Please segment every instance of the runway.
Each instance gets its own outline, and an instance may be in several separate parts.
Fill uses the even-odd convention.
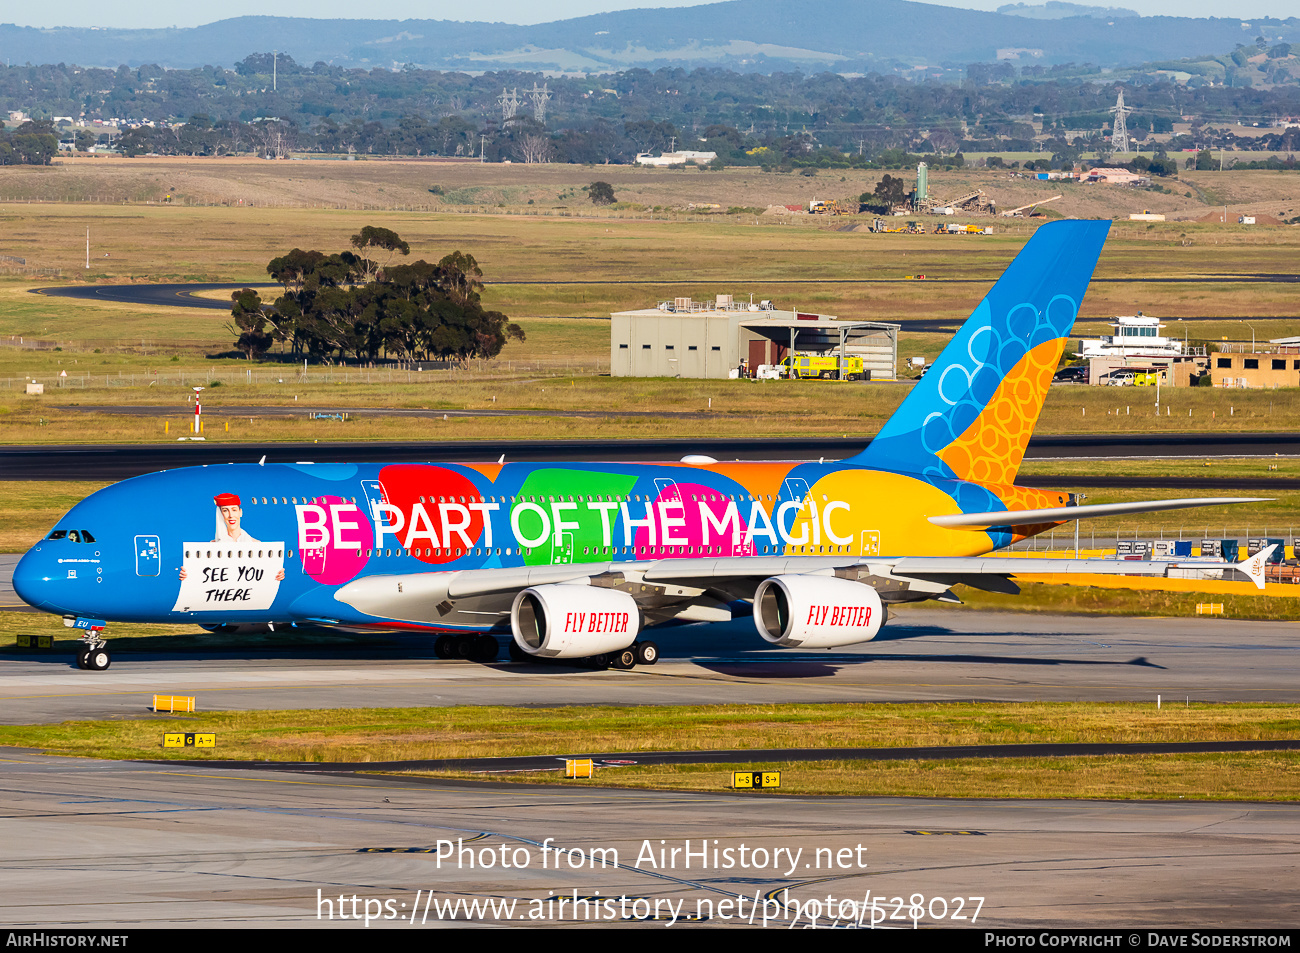
[[[854,455],[871,442],[869,438],[764,438],[760,440],[703,437],[686,439],[592,440],[399,441],[304,443],[188,443],[38,445],[0,447],[0,480],[122,479],[160,470],[186,466],[255,462],[265,455],[268,462],[494,462],[504,454],[506,462],[677,460],[688,453],[706,453],[720,460],[838,460]],[[1234,457],[1300,454],[1300,432],[1220,434],[1048,435],[1031,437],[1025,459],[1121,459]],[[1154,478],[1114,485],[1217,487],[1240,490],[1287,486],[1288,478],[1220,479],[1182,472],[1159,483]],[[1098,481],[1121,479],[1104,475],[1087,477],[1090,486],[1109,485]],[[1034,478],[1023,477],[1018,481],[1032,487]],[[1060,482],[1048,477],[1050,486]]]
[[[748,617],[727,623],[656,629],[654,636],[664,656],[656,666],[604,671],[561,665],[486,664],[435,659],[429,639],[409,635],[359,646],[273,652],[131,652],[130,639],[113,640],[114,625],[107,629],[114,665],[103,673],[77,670],[70,651],[6,652],[0,660],[0,724],[26,724],[78,719],[150,717],[147,711],[153,693],[194,695],[201,711],[475,705],[618,705],[771,704],[827,702],[1105,700],[1184,702],[1294,702],[1300,699],[1300,639],[1296,624],[1209,619],[1143,619],[980,612],[926,607],[899,610],[874,642],[830,651],[781,651],[763,644]]]
[[[655,793],[602,789],[580,781],[564,788],[403,780],[387,777],[312,778],[286,773],[64,759],[10,749],[0,754],[0,785],[5,792],[4,835],[0,842],[9,929],[259,926],[429,929],[449,925],[686,927],[698,915],[710,926],[830,926],[827,911],[888,927],[936,926],[974,928],[1293,928],[1300,908],[1291,875],[1300,856],[1300,805],[1196,802],[986,801]]]

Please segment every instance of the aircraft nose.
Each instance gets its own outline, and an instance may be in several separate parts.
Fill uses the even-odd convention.
[[[18,596],[26,603],[36,608],[48,611],[56,611],[50,602],[52,578],[50,566],[51,560],[43,557],[39,547],[30,551],[21,558],[13,572],[12,584]]]

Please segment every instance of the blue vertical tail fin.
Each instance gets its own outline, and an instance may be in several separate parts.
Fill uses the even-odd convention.
[[[1046,223],[1034,234],[873,441],[851,461],[879,469],[931,478],[1006,485],[1013,482],[1109,229],[1109,221],[1068,221]]]

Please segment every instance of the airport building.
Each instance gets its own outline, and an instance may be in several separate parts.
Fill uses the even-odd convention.
[[[875,380],[896,379],[898,324],[841,321],[830,315],[774,308],[769,301],[758,304],[735,302],[731,295],[718,295],[714,300],[700,303],[684,297],[662,302],[657,307],[611,314],[611,374],[617,377],[671,377],[724,379],[735,376],[760,377],[760,368],[774,369],[791,356],[817,358],[821,366],[832,368],[821,376],[837,376],[841,367],[854,369],[843,376]]]
[[[1206,348],[1162,333],[1167,326],[1159,319],[1139,312],[1135,315],[1116,317],[1110,322],[1114,333],[1095,339],[1084,339],[1079,342],[1078,356],[1089,361],[1088,381],[1096,385],[1131,383],[1146,383],[1167,386],[1186,387],[1205,372],[1207,365]]]
[[[1220,345],[1221,349],[1211,355],[1209,372],[1215,387],[1260,388],[1293,387],[1300,386],[1300,345],[1247,346],[1243,343],[1235,346]]]

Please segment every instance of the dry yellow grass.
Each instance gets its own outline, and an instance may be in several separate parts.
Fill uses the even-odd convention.
[[[1204,705],[1185,708],[1118,703],[991,704],[646,706],[521,709],[494,706],[409,709],[201,713],[185,722],[187,731],[218,731],[220,746],[202,757],[296,761],[367,761],[783,747],[812,748],[1095,742],[1165,742],[1291,739],[1300,731],[1300,708],[1292,705]],[[159,750],[164,723],[153,719],[74,722],[47,726],[0,726],[0,744],[28,746],[63,754],[116,758],[174,756]]]
[[[597,179],[611,182],[620,201],[654,208],[685,208],[688,203],[716,203],[725,208],[808,203],[813,198],[853,199],[876,186],[881,171],[822,170],[812,177],[791,173],[766,173],[756,168],[733,168],[720,173],[692,169],[656,170],[633,166],[503,165],[408,159],[272,162],[249,158],[160,157],[156,158],[64,157],[50,167],[6,166],[0,179],[0,202],[44,201],[164,203],[218,203],[255,208],[329,205],[350,207],[448,209],[526,208],[589,214],[594,211],[582,187]],[[1263,171],[1181,172],[1177,179],[1161,181],[1165,192],[1041,181],[1000,171],[972,169],[954,171],[930,170],[931,192],[941,200],[981,188],[1003,209],[1061,194],[1063,198],[1049,207],[1068,217],[1121,217],[1146,208],[1172,215],[1196,217],[1226,203],[1233,218],[1239,209],[1289,218],[1300,205],[1300,185],[1293,174]],[[441,197],[428,191],[434,185],[444,190]]]
[[[780,770],[781,788],[752,795],[765,797],[816,796],[1033,799],[1203,800],[1220,801],[1293,801],[1300,797],[1300,754],[1292,752],[1257,752],[1230,754],[1086,757],[877,762],[837,761],[660,766],[600,769],[592,781],[565,781],[558,771],[541,773],[493,774],[491,780],[640,789],[722,793],[729,790],[732,770]],[[420,776],[481,779],[482,775],[460,772],[408,772]]]

